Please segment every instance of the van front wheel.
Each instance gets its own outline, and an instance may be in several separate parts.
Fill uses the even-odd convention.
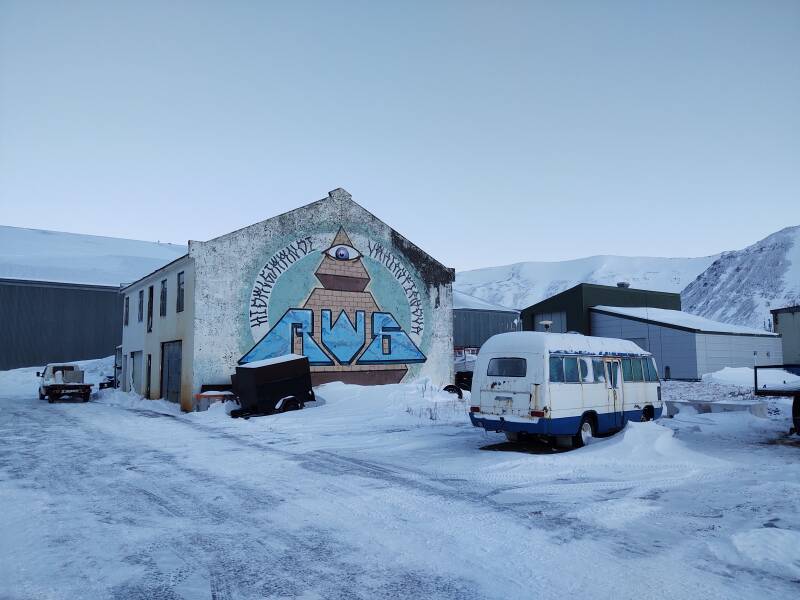
[[[573,438],[573,448],[579,448],[588,445],[595,436],[595,431],[594,420],[588,416],[584,416],[581,421],[578,431]]]

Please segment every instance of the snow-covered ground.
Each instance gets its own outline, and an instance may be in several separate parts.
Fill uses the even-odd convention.
[[[36,400],[34,369],[0,373],[0,598],[519,598],[783,598],[796,595],[800,577],[800,442],[787,436],[789,402],[769,398],[769,418],[757,418],[747,413],[681,414],[676,418],[629,426],[619,434],[574,451],[555,454],[544,446],[509,446],[502,436],[472,428],[466,414],[467,404],[424,383],[374,387],[330,384],[317,388],[318,401],[302,411],[245,420],[230,419],[221,403],[204,413],[180,414],[175,405],[109,390],[96,395],[89,404],[62,402],[52,405]],[[706,380],[701,383],[665,383],[664,397],[713,399],[750,395],[749,389]]]

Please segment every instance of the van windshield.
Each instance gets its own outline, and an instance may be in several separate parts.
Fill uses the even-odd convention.
[[[526,359],[522,358],[491,358],[487,368],[487,376],[512,377],[525,377],[527,368]]]

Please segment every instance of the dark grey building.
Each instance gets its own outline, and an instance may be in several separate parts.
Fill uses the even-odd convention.
[[[21,280],[0,278],[0,370],[31,366],[41,366],[51,362],[97,358],[113,355],[116,347],[121,343],[121,318],[123,307],[122,298],[117,287]]]
[[[454,348],[458,351],[465,349],[479,349],[487,339],[493,335],[521,329],[519,311],[489,303],[454,289],[453,294],[453,338]]]
[[[521,311],[522,325],[524,330],[537,331],[545,331],[540,321],[552,321],[550,331],[557,333],[576,332],[586,335],[593,335],[589,308],[600,305],[624,307],[645,307],[681,310],[680,294],[637,289],[626,287],[582,283],[531,306]]]

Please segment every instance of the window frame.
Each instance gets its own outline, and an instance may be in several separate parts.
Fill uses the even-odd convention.
[[[564,357],[557,355],[550,355],[548,363],[548,383],[565,383],[564,368]],[[554,371],[553,370],[554,361],[557,361],[560,365],[560,379],[553,380],[552,376]]]
[[[160,294],[159,315],[161,317],[167,317],[167,304],[168,300],[167,279],[162,279],[161,282]]]
[[[502,377],[523,378],[527,376],[527,359],[520,357],[492,357],[487,365],[487,377]],[[514,364],[518,365],[521,363],[523,367],[520,374],[498,373],[492,373],[492,368],[493,364],[500,364],[499,361],[513,361]]]
[[[185,306],[185,271],[181,271],[177,273],[176,280],[177,284],[176,301],[176,313],[184,312]]]
[[[130,296],[125,294],[124,301],[124,306],[123,325],[127,327],[129,324],[129,314]]]
[[[137,322],[142,324],[144,315],[144,290],[143,288],[138,291],[138,299]]]

